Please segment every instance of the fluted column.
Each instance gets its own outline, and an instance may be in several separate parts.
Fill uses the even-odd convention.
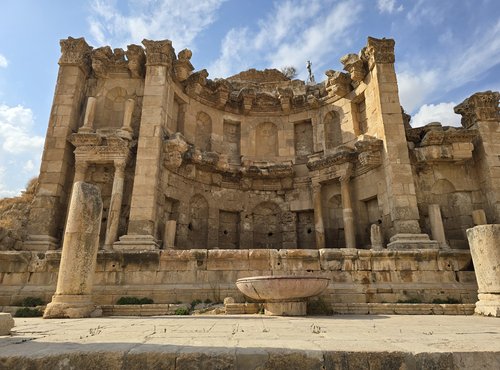
[[[105,237],[105,249],[111,249],[112,245],[117,239],[121,208],[123,196],[125,165],[125,161],[115,162],[115,170],[110,205],[108,213],[106,236]]]
[[[341,190],[342,205],[343,211],[344,232],[345,234],[346,248],[356,248],[355,230],[353,214],[351,199],[350,194],[350,171],[348,171],[339,178]]]
[[[320,249],[325,247],[325,234],[323,220],[322,208],[321,187],[321,183],[312,183],[312,192],[314,212],[315,232],[316,244],[316,248]]]

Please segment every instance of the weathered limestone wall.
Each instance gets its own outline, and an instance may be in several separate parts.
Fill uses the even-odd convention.
[[[151,297],[158,303],[190,302],[195,299],[220,301],[227,296],[232,296],[243,302],[243,298],[236,288],[235,281],[242,277],[271,274],[309,274],[329,277],[331,281],[327,293],[322,296],[326,301],[340,303],[393,302],[417,299],[423,302],[430,302],[434,299],[456,299],[468,304],[477,301],[477,287],[474,273],[471,269],[471,259],[469,251],[445,251],[431,250],[409,251],[368,251],[344,249],[300,250],[278,250],[274,249],[258,250],[201,250],[176,250],[129,252],[117,252],[99,251],[94,284],[93,298],[97,304],[112,304],[122,296]],[[48,301],[54,292],[61,255],[60,250],[46,252],[0,252],[0,259],[0,305],[10,305],[28,296],[38,296]]]

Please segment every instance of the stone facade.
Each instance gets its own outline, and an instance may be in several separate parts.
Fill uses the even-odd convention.
[[[461,128],[444,127],[436,121],[420,128],[411,128],[400,104],[395,70],[394,40],[369,38],[362,51],[341,58],[345,72],[327,70],[325,83],[311,84],[289,79],[277,70],[249,70],[225,79],[209,80],[207,70],[195,71],[190,61],[192,52],[184,49],[176,55],[170,41],[143,40],[144,47],[130,44],[126,50],[103,47],[92,49],[83,38],[62,40],[59,71],[36,195],[31,208],[23,250],[33,253],[60,249],[73,182],[83,181],[99,187],[103,204],[99,248],[114,253],[134,253],[139,260],[145,251],[181,255],[197,248],[204,255],[227,249],[226,263],[240,264],[238,253],[281,253],[276,250],[320,250],[320,254],[342,251],[341,264],[346,255],[355,255],[388,253],[387,265],[397,264],[390,253],[446,253],[459,259],[469,248],[465,231],[474,225],[473,212],[483,212],[488,223],[500,223],[500,142],[498,92],[476,93],[455,108],[463,117]],[[247,268],[248,274],[269,269]],[[393,276],[394,280],[402,283],[406,278]],[[101,283],[114,285],[107,277]],[[469,270],[466,263],[459,271]]]

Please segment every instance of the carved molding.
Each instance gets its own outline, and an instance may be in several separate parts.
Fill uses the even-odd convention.
[[[88,74],[90,71],[90,57],[92,49],[86,42],[84,38],[76,38],[69,37],[69,38],[60,40],[61,52],[61,56],[59,60],[59,65],[69,65],[78,66]]]
[[[364,63],[357,54],[348,54],[340,59],[341,63],[344,65],[344,69],[349,73],[352,80],[358,82],[362,81],[366,75],[367,72],[365,68]]]
[[[479,121],[500,121],[500,111],[499,106],[500,92],[487,91],[485,92],[479,92],[472,95],[454,108],[455,113],[462,115],[461,123],[463,127],[468,128],[472,127]]]
[[[325,72],[328,78],[325,84],[329,96],[334,97],[332,96],[342,97],[349,93],[352,89],[351,82],[351,78],[349,74],[338,71],[329,70]]]
[[[176,58],[174,50],[172,46],[172,42],[169,40],[154,41],[152,40],[145,39],[141,42],[145,46],[146,52],[146,66],[161,65],[171,67],[173,62]]]
[[[362,49],[361,54],[361,59],[367,62],[370,70],[374,67],[375,64],[391,64],[395,62],[395,58],[394,51],[395,41],[392,39],[377,39],[372,37],[368,37],[367,46]]]

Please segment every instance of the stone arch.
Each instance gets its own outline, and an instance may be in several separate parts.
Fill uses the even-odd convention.
[[[452,193],[456,191],[455,187],[449,180],[445,179],[438,179],[433,185],[431,191],[432,194],[447,194]]]
[[[127,98],[127,92],[124,88],[120,87],[115,87],[108,91],[104,98],[102,109],[101,119],[97,120],[96,124],[96,128],[118,128],[122,127],[124,114],[125,102]]]
[[[207,248],[208,234],[208,215],[209,209],[207,200],[200,194],[196,194],[190,199],[189,206],[189,213],[188,234],[188,247],[193,249],[200,248]]]
[[[208,114],[204,112],[199,112],[196,119],[195,138],[195,146],[203,151],[210,151],[211,149],[212,120]]]
[[[278,130],[275,124],[271,122],[263,122],[258,125],[256,129],[256,133],[255,150],[256,156],[266,159],[270,157],[274,157],[278,156]]]
[[[335,111],[331,111],[326,114],[323,121],[324,123],[324,131],[325,149],[328,150],[333,149],[338,146],[342,144],[342,134],[340,122],[340,118],[339,113]]]
[[[253,218],[253,248],[265,248],[278,249],[282,247],[281,209],[275,202],[262,202],[255,207],[252,214]]]
[[[343,221],[343,212],[341,194],[336,194],[329,198],[325,205],[326,215],[325,236],[326,248],[343,248],[345,245],[344,224]]]

